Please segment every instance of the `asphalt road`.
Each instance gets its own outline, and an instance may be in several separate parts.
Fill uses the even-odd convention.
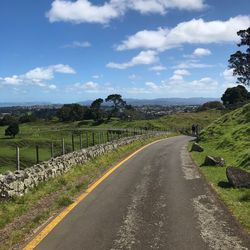
[[[217,200],[193,164],[187,151],[186,146],[190,137],[180,136],[159,142],[143,150],[126,162],[105,180],[83,201],[68,214],[35,249],[40,250],[52,250],[56,249],[65,250],[101,250],[134,249],[140,250],[153,249],[161,249],[182,250],[186,249],[195,250],[212,249],[229,250],[246,249],[250,246],[249,237],[244,234],[237,223],[222,205]]]

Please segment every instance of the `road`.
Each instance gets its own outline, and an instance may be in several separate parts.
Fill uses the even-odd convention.
[[[216,198],[194,165],[187,151],[186,146],[191,137],[180,136],[158,142],[146,148],[127,161],[106,179],[68,214],[43,240],[35,249],[40,250],[101,250],[134,249],[140,250],[153,249],[165,249],[178,250],[188,249],[192,250],[215,249],[223,249],[227,250],[246,249],[250,246],[249,237],[244,234],[238,224]]]

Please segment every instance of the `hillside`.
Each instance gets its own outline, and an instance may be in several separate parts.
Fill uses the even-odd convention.
[[[231,112],[226,114],[209,126],[201,135],[201,143],[205,148],[209,148],[213,151],[223,155],[227,160],[229,165],[234,165],[244,167],[250,169],[250,104],[248,104],[243,107]]]
[[[199,166],[201,171],[214,189],[218,194],[221,200],[223,200],[230,210],[238,219],[250,234],[250,219],[249,215],[250,207],[250,190],[245,188],[238,189],[230,186],[226,174],[226,167],[230,166],[234,166],[239,167],[250,172],[250,104],[248,104],[243,107],[226,114],[214,122],[203,131],[201,135],[199,144],[204,147],[204,152],[200,153],[196,152],[192,152],[192,156]],[[223,167],[202,166],[206,155],[219,156],[224,158],[227,166]]]

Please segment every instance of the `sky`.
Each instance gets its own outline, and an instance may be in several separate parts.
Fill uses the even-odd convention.
[[[232,70],[228,69],[228,60],[231,54],[238,50],[237,43],[240,41],[236,31],[250,27],[250,4],[248,0],[105,0],[1,0],[0,7],[0,102],[38,102],[69,103],[95,99],[100,97],[105,98],[108,94],[119,93],[125,98],[151,99],[156,98],[183,97],[221,97],[226,88],[236,86],[236,79],[232,75]]]

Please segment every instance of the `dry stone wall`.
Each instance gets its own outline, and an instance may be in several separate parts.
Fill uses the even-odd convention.
[[[0,175],[0,199],[8,199],[14,196],[21,196],[26,193],[30,190],[38,185],[39,183],[63,174],[76,165],[80,165],[98,156],[111,151],[121,146],[126,145],[138,140],[143,140],[150,135],[139,135],[141,136],[136,136],[122,139],[91,147],[70,153],[54,158],[48,161],[37,164],[29,168],[23,170],[12,172],[8,172],[3,175]]]

